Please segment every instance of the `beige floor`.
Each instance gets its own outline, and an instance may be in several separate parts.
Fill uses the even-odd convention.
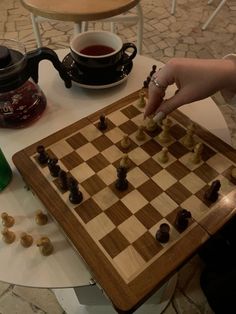
[[[178,0],[175,15],[170,15],[171,0],[142,0],[144,15],[144,29],[143,54],[165,62],[174,56],[185,57],[210,58],[220,58],[230,52],[234,52],[236,45],[236,0],[231,0],[223,7],[218,15],[209,26],[207,30],[202,31],[201,27],[220,0],[215,0],[211,5],[207,5],[207,0]],[[46,289],[33,289],[15,286],[0,282],[0,314],[29,314],[38,313],[60,314],[64,311],[57,302],[52,292]],[[213,313],[209,307],[199,285],[199,276],[203,266],[200,259],[196,256],[180,270],[178,284],[173,299],[164,313],[169,314],[208,314]],[[0,0],[0,37],[17,39],[24,43],[28,51],[32,50],[36,45],[28,12],[22,8],[19,0]],[[68,46],[72,33],[73,27],[72,23],[52,22],[44,22],[41,26],[43,44],[54,49]],[[136,26],[131,24],[118,25],[118,33],[124,41],[136,41]],[[110,25],[98,23],[90,23],[90,27],[107,29]],[[223,110],[228,110],[225,106]]]

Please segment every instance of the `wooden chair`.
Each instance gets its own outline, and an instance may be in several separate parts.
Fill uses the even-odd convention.
[[[110,28],[112,32],[115,32],[117,23],[128,22],[133,22],[137,23],[137,50],[140,55],[142,52],[143,30],[143,16],[142,7],[140,3],[140,1],[135,8],[136,10],[136,14],[132,14],[128,12],[127,14],[123,14],[112,17],[102,20],[104,22],[109,22],[110,24]],[[34,15],[35,14],[31,13],[31,18],[33,30],[37,44],[38,48],[42,46],[42,39],[40,33],[39,24],[46,20],[50,21],[52,19],[47,19],[43,17]],[[81,25],[75,23],[74,26],[74,34],[85,31],[88,29],[88,23],[90,22],[82,22]]]

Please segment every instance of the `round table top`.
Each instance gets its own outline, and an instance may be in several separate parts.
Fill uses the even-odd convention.
[[[39,200],[27,189],[19,173],[16,169],[12,161],[13,154],[35,142],[122,98],[139,89],[148,75],[153,64],[162,67],[162,63],[148,57],[137,55],[134,60],[134,66],[127,80],[118,86],[100,90],[94,90],[82,88],[74,83],[71,89],[66,89],[56,70],[48,60],[40,61],[39,74],[39,84],[47,98],[47,107],[42,117],[28,128],[16,129],[1,129],[0,146],[13,171],[13,179],[6,189],[0,193],[1,212],[5,211],[14,217],[16,221],[13,229],[18,239],[21,232],[31,233],[35,240],[43,235],[48,236],[53,242],[55,249],[54,254],[46,257],[40,255],[36,245],[26,249],[21,247],[18,240],[8,246],[0,240],[0,258],[1,262],[0,273],[0,281],[31,287],[60,288],[81,286],[88,285],[92,276],[80,256],[68,242],[58,225],[51,218],[47,225],[38,227],[35,223],[35,211],[39,209],[46,210]],[[211,98],[206,99],[184,106],[180,109],[193,120],[199,123],[226,142],[230,144],[230,134],[225,121],[220,111]],[[69,52],[68,48],[56,51],[61,61]],[[172,96],[176,88],[172,85],[167,91],[167,97]],[[212,119],[208,120],[210,112]]]
[[[138,4],[140,0],[99,0],[101,1],[93,0],[49,0],[21,0],[23,6],[28,10],[35,15],[58,20],[79,22],[84,21],[89,21],[108,18],[114,16],[118,15],[125,12],[134,7]]]

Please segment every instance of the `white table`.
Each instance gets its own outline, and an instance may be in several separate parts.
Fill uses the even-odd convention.
[[[75,85],[70,89],[66,89],[63,83],[49,61],[40,62],[39,84],[47,97],[48,105],[46,110],[40,119],[28,128],[15,130],[11,129],[1,129],[0,145],[13,171],[13,179],[11,183],[0,195],[1,210],[15,217],[16,223],[12,228],[16,233],[18,240],[9,246],[0,241],[0,258],[1,262],[0,275],[0,280],[9,283],[31,287],[62,288],[85,286],[90,284],[91,275],[80,257],[68,242],[56,224],[52,221],[44,226],[37,226],[34,221],[34,214],[37,209],[44,209],[43,205],[25,188],[22,180],[11,160],[12,155],[23,148],[109,104],[141,88],[153,64],[161,67],[161,62],[142,56],[137,56],[134,61],[134,67],[127,81],[118,86],[103,90],[87,90]],[[184,107],[180,109],[191,118],[206,128],[226,142],[231,143],[230,135],[225,121],[220,111],[212,99],[209,98]],[[19,243],[19,234],[23,231],[31,233],[36,241],[41,235],[47,235],[55,245],[55,253],[47,257],[40,256],[38,249],[35,245],[27,249],[22,248]],[[58,54],[61,59],[67,54],[69,50],[58,50]],[[174,87],[170,87],[167,96],[173,94]]]

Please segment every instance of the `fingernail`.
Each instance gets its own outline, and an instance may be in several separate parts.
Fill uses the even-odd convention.
[[[166,116],[164,112],[161,111],[157,113],[153,118],[153,120],[157,123],[161,122]]]

